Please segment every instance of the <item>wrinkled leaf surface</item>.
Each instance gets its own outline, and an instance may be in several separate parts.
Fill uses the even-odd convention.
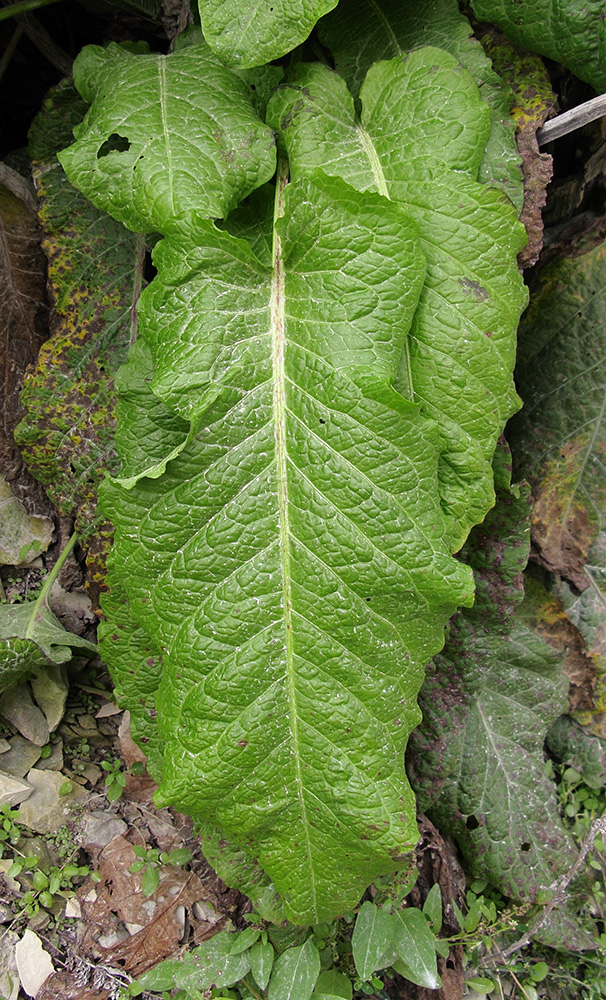
[[[606,500],[606,420],[605,365],[604,356],[606,321],[606,249],[603,240],[603,221],[596,220],[595,233],[586,233],[562,256],[545,265],[533,279],[530,307],[522,320],[519,335],[518,387],[526,405],[513,424],[511,437],[517,471],[531,482],[535,500],[532,529],[533,540],[543,564],[582,591],[590,584],[583,571],[589,550],[603,525]]]
[[[337,5],[337,0],[272,0],[272,4],[266,3],[252,5],[245,0],[198,0],[202,29],[209,44],[225,64],[231,67],[255,67],[279,58],[306,40],[319,18]]]
[[[440,487],[453,547],[460,547],[473,524],[481,520],[494,501],[491,461],[495,446],[506,420],[518,406],[512,379],[517,323],[526,298],[514,258],[525,240],[510,202],[499,192],[476,182],[490,126],[490,113],[471,77],[450,54],[430,47],[372,66],[360,91],[361,119],[356,116],[353,99],[341,77],[319,64],[297,66],[291,84],[279,89],[269,106],[269,118],[286,146],[295,177],[317,166],[344,179],[358,190],[374,190],[402,205],[417,222],[428,270],[408,347],[401,361],[396,387],[404,394],[419,401],[425,412],[437,419],[446,443],[440,463]]]
[[[132,234],[110,216],[92,206],[69,182],[55,155],[71,138],[73,126],[81,121],[86,105],[66,80],[50,92],[30,131],[30,152],[39,201],[39,217],[43,236],[42,245],[48,261],[48,287],[51,300],[51,338],[42,346],[35,366],[27,374],[21,401],[27,412],[15,435],[31,473],[46,486],[47,493],[64,516],[75,516],[78,532],[88,550],[89,577],[103,577],[108,528],[97,515],[97,487],[105,472],[116,472],[114,378],[136,334],[135,306],[143,281],[145,246],[143,238]]]
[[[247,85],[222,64],[203,41],[196,45],[183,47],[168,55],[132,52],[113,43],[105,49],[87,45],[74,62],[74,83],[86,101],[93,104],[82,124],[74,130],[77,142],[61,153],[60,160],[70,179],[95,206],[109,212],[130,229],[140,232],[167,232],[179,216],[223,217],[257,186],[271,178],[275,169],[275,152],[272,134],[254,112]]]
[[[400,765],[408,731],[417,721],[414,693],[429,649],[440,647],[446,607],[468,599],[468,576],[445,552],[436,478],[438,432],[416,407],[389,388],[418,298],[424,270],[415,228],[399,207],[374,194],[361,195],[341,182],[319,175],[312,188],[306,182],[287,187],[284,219],[275,224],[284,257],[272,267],[271,246],[257,240],[258,258],[239,236],[271,206],[265,191],[229,224],[239,237],[201,221],[195,233],[163,241],[154,252],[159,274],[142,298],[141,329],[155,359],[152,391],[191,428],[165,466],[174,438],[145,440],[147,476],[140,479],[128,452],[123,472],[131,489],[108,488],[106,507],[118,529],[116,561],[134,620],[164,649],[163,677],[154,703],[165,748],[160,797],[194,813],[204,797],[204,817],[257,858],[283,895],[288,913],[298,921],[326,919],[357,901],[373,870],[397,868],[403,845],[416,839],[412,802]],[[131,433],[141,441],[133,411]],[[113,664],[111,641],[105,640],[106,655]]]
[[[421,3],[416,0],[348,0],[347,4],[341,3],[319,23],[320,36],[334,56],[337,70],[357,98],[367,72],[374,62],[393,58],[420,46],[435,46],[452,54],[472,76],[480,89],[482,99],[488,104],[491,114],[491,126],[479,171],[478,180],[496,185],[507,194],[520,212],[523,201],[522,178],[519,167],[520,159],[514,139],[514,124],[509,115],[513,96],[508,85],[494,70],[480,43],[471,36],[471,25],[459,9],[458,0],[431,0]]]

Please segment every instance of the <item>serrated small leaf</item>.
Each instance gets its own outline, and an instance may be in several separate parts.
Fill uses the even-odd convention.
[[[362,904],[357,916],[352,937],[352,951],[357,972],[362,980],[367,981],[373,972],[382,967],[381,960],[391,947],[394,930],[394,924],[390,914],[369,901]]]
[[[272,0],[272,4],[259,4],[252,6],[244,0],[198,0],[201,23],[205,38],[226,65],[243,68],[260,66],[284,55],[301,43],[308,37],[318,19],[336,6],[337,0]]]
[[[274,960],[274,949],[272,944],[268,941],[264,943],[258,940],[250,949],[250,963],[251,971],[257,984],[263,990],[267,987],[272,971]]]
[[[155,992],[169,991],[173,989],[175,984],[177,974],[182,971],[184,964],[191,965],[192,961],[187,954],[182,961],[171,959],[161,962],[151,969],[143,974],[139,981],[140,990],[135,995],[144,990],[149,990]]]
[[[393,929],[393,946],[398,955],[398,961],[393,963],[393,968],[416,985],[431,989],[437,989],[442,985],[437,969],[437,963],[434,943],[435,937],[420,910],[413,907],[391,914]]]
[[[275,961],[268,988],[268,1000],[310,1000],[316,982],[321,969],[319,953],[312,940],[308,939],[303,945],[288,949],[279,956]]]
[[[275,148],[271,130],[260,121],[252,106],[246,85],[221,64],[204,42],[164,55],[133,53],[113,43],[105,49],[87,45],[74,63],[74,80],[81,94],[92,106],[82,124],[75,129],[76,142],[61,153],[59,158],[71,182],[93,203],[136,232],[167,232],[194,214],[221,219],[257,186],[270,179],[275,169]]]
[[[189,990],[207,990],[212,986],[228,988],[245,976],[250,968],[249,951],[234,955],[231,951],[233,944],[233,933],[222,931],[187,955],[188,963],[182,962],[173,982],[175,988]]]

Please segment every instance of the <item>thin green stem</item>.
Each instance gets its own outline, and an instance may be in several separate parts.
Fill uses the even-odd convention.
[[[245,977],[241,981],[254,997],[258,1000],[264,1000],[263,995],[257,992],[248,982]]]
[[[53,3],[59,2],[59,0],[19,0],[19,2],[15,3],[10,6],[0,9],[0,21],[1,21],[30,12]]]
[[[33,606],[29,624],[24,638],[32,638],[38,615],[41,609],[46,602],[51,589],[68,557],[72,551],[77,541],[77,536],[75,532],[70,538],[60,555],[57,561],[48,575]]]

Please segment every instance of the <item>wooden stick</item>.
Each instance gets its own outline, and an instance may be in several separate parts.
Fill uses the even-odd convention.
[[[583,126],[588,123],[606,115],[606,93],[590,100],[550,120],[537,131],[537,139],[539,146],[543,145]]]

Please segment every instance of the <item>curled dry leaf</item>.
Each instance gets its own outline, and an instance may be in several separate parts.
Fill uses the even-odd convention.
[[[494,28],[482,35],[482,41],[493,62],[494,67],[512,88],[514,99],[512,114],[517,127],[516,138],[518,150],[522,159],[522,171],[524,179],[524,200],[520,218],[526,229],[529,241],[518,256],[519,267],[528,268],[537,262],[543,243],[543,218],[542,211],[546,202],[546,190],[553,174],[553,160],[550,154],[540,151],[536,137],[537,131],[555,111],[557,104],[544,63],[540,57],[507,42],[505,36]]]
[[[198,941],[208,938],[222,928],[225,922],[223,918],[216,920],[214,915],[221,912],[221,900],[194,874],[166,864],[160,869],[160,885],[150,898],[142,893],[142,873],[130,873],[129,868],[137,859],[131,844],[123,836],[116,836],[99,856],[99,883],[88,882],[78,891],[84,922],[78,946],[83,953],[110,965],[117,965],[136,977],[179,949],[190,927]],[[102,939],[112,931],[118,939],[115,944],[104,946]]]
[[[2,390],[0,408],[0,467],[10,481],[18,474],[22,464],[13,437],[13,431],[22,415],[19,396],[26,367],[35,361],[38,350],[46,335],[45,276],[45,261],[39,245],[40,235],[35,216],[26,205],[5,187],[0,186],[0,349]]]

